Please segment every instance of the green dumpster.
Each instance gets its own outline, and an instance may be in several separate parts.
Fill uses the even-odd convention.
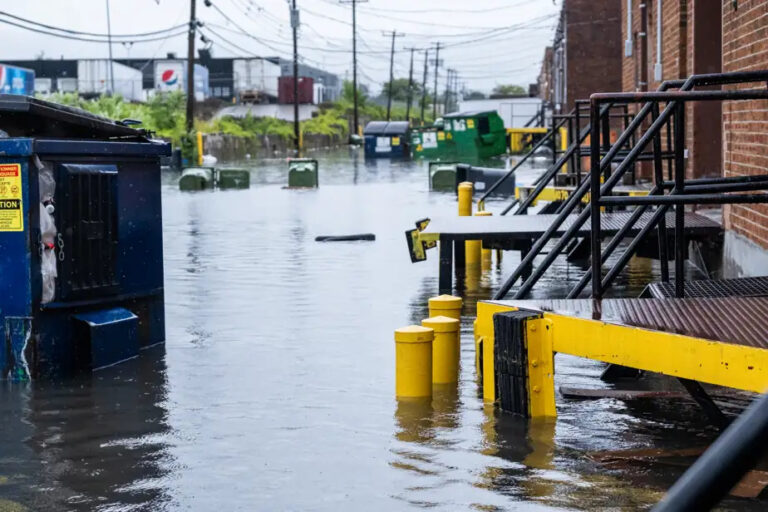
[[[456,170],[457,164],[451,162],[431,161],[428,168],[430,183],[430,189],[435,191],[456,192]]]
[[[314,159],[299,158],[289,160],[288,188],[315,188],[319,186],[319,180],[318,175],[319,168],[318,161]]]
[[[457,159],[464,161],[480,161],[506,153],[506,131],[502,119],[496,111],[478,111],[447,114],[444,119],[446,138],[452,147]]]
[[[245,169],[219,169],[217,172],[217,184],[220,189],[247,189],[250,185],[250,172]]]
[[[191,191],[209,189],[214,187],[214,168],[197,167],[184,169],[179,180],[179,189],[185,191]]]

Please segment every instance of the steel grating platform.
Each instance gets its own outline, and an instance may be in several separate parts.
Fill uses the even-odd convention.
[[[555,221],[560,215],[551,214],[549,215],[525,215],[457,217],[431,219],[422,234],[427,235],[432,234],[459,240],[471,240],[484,239],[497,240],[528,239],[540,237]],[[717,222],[705,216],[695,213],[685,213],[685,229],[687,235],[713,235],[721,232],[722,226]],[[632,212],[619,212],[617,213],[602,213],[601,218],[601,227],[604,236],[612,236],[629,221]],[[641,217],[627,236],[634,236],[647,224],[653,213],[649,211]],[[563,235],[577,219],[578,215],[569,215],[557,231],[556,236]],[[674,213],[669,213],[666,217],[668,232],[674,233]],[[590,234],[590,222],[585,222],[579,230],[579,236],[586,236]]]
[[[588,299],[567,299],[492,301],[491,304],[583,319],[595,320],[625,327],[634,327],[688,336],[725,343],[768,349],[768,297],[732,297],[726,298],[646,299],[637,298],[592,300]]]
[[[684,284],[685,298],[746,297],[768,296],[768,276],[753,277],[719,280],[702,280],[686,281]],[[675,281],[665,283],[661,282],[649,284],[643,292],[640,297],[661,299],[675,297]]]

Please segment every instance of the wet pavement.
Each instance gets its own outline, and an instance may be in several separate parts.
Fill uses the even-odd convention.
[[[680,449],[704,446],[718,434],[696,407],[684,399],[604,400],[559,400],[557,423],[531,423],[496,412],[483,405],[475,379],[472,322],[476,299],[489,297],[520,260],[517,253],[506,253],[502,264],[468,283],[462,333],[461,381],[457,387],[439,390],[431,404],[398,403],[394,398],[394,329],[426,318],[426,301],[437,292],[437,253],[432,250],[426,263],[410,264],[403,232],[425,215],[455,215],[455,195],[429,192],[425,163],[364,161],[359,153],[346,149],[320,155],[320,189],[288,191],[285,160],[248,162],[253,180],[250,190],[179,193],[175,174],[166,173],[163,180],[167,345],[147,350],[137,359],[86,378],[53,383],[0,383],[0,510],[397,510],[427,508],[438,510],[483,510],[638,509],[655,504],[691,460],[666,464],[605,464],[595,460],[594,452],[646,448]],[[600,387],[601,364],[559,355],[557,386]],[[580,276],[580,267],[561,260],[538,287],[535,296],[562,296]],[[613,293],[635,296],[658,271],[658,263],[636,257]],[[315,236],[375,232],[376,242],[315,243]],[[729,499],[724,507],[740,510],[763,510],[763,502]],[[674,381],[654,378],[633,386],[680,390]],[[521,170],[521,181],[531,181],[541,169]],[[728,400],[736,411],[746,398]],[[493,201],[488,209],[499,211],[504,203]]]

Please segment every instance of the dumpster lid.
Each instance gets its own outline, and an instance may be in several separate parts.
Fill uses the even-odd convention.
[[[144,141],[148,140],[145,130],[137,130],[115,121],[89,113],[83,110],[46,101],[27,96],[4,94],[0,94],[0,128],[12,137],[58,137],[78,139],[94,139],[107,140],[117,138]]]
[[[364,135],[404,135],[410,130],[410,123],[406,121],[396,121],[392,122],[382,121],[370,121],[366,126],[364,130]]]
[[[447,114],[443,118],[459,118],[480,117],[492,115],[498,115],[497,110],[482,110],[480,111],[476,111],[458,112]]]

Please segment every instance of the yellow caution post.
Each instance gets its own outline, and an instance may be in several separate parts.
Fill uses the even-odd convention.
[[[428,301],[429,315],[430,317],[443,316],[460,320],[463,302],[461,298],[448,295],[442,295],[430,298]]]
[[[203,137],[201,131],[196,131],[197,157],[197,162],[198,166],[202,166],[203,162],[203,151],[204,153],[203,144]]]
[[[482,248],[482,242],[477,241],[481,247],[481,255],[480,259],[481,263],[481,267],[483,271],[489,270],[492,266],[492,249],[488,248]],[[479,211],[475,213],[475,216],[492,216],[492,213],[487,211]],[[467,257],[468,259],[469,249],[467,249]]]
[[[458,319],[442,316],[427,318],[421,322],[423,327],[431,328],[434,332],[434,338],[432,344],[432,382],[436,384],[449,384],[458,382],[459,372],[460,346],[460,323]]]
[[[472,216],[472,201],[474,189],[474,186],[472,182],[463,182],[458,185],[458,216]]]
[[[434,337],[434,330],[430,328],[415,325],[395,330],[396,360],[396,398],[423,398],[432,396],[432,345]]]

